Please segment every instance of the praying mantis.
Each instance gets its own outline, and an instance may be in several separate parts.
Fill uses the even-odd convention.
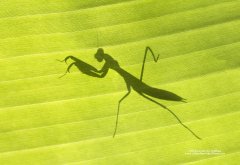
[[[148,52],[150,52],[155,62],[157,62],[159,58],[159,56],[160,55],[156,56],[155,55],[149,46],[148,45],[145,49],[145,50],[140,77],[139,79],[130,73],[125,70],[119,65],[118,61],[114,59],[114,58],[107,54],[106,54],[102,48],[98,48],[98,49],[95,55],[95,59],[99,62],[101,62],[105,61],[103,67],[99,70],[92,66],[77,58],[73,56],[68,56],[63,60],[60,62],[67,62],[68,59],[72,59],[74,62],[71,63],[68,67],[66,72],[63,76],[67,73],[70,73],[70,70],[72,66],[76,66],[80,72],[81,71],[84,74],[94,77],[100,78],[104,78],[107,74],[109,70],[110,69],[111,69],[117,72],[124,80],[126,84],[127,90],[127,92],[118,102],[117,112],[116,117],[115,126],[113,134],[113,137],[115,137],[117,131],[118,123],[119,118],[120,106],[124,99],[128,97],[132,90],[136,91],[139,95],[148,100],[158,105],[166,110],[175,117],[176,120],[186,129],[194,136],[198,139],[202,139],[200,137],[195,134],[192,130],[181,121],[175,113],[168,108],[162,104],[153,99],[154,98],[165,100],[185,102],[185,99],[172,92],[161,89],[155,88],[148,85],[142,81],[146,60],[146,59]]]

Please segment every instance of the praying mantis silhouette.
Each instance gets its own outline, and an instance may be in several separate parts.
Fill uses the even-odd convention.
[[[73,56],[68,56],[63,60],[58,60],[58,61],[67,63],[67,59],[72,59],[74,62],[71,63],[68,67],[64,75],[63,74],[60,78],[69,73],[72,66],[76,66],[80,72],[81,71],[84,74],[94,77],[100,78],[104,78],[107,74],[109,69],[111,69],[117,72],[124,80],[126,84],[128,92],[119,100],[118,105],[117,111],[116,120],[113,136],[114,138],[115,136],[117,131],[119,114],[120,110],[120,106],[123,100],[127,98],[127,97],[131,92],[131,88],[135,91],[141,96],[146,99],[160,106],[172,114],[179,123],[185,128],[194,136],[198,139],[202,139],[194,133],[191,129],[184,124],[182,122],[175,113],[165,106],[151,98],[151,97],[164,100],[175,101],[185,102],[185,99],[169,91],[164,90],[152,87],[148,85],[142,81],[146,60],[147,54],[149,50],[155,62],[157,62],[159,58],[159,55],[156,57],[150,47],[146,47],[142,65],[141,74],[139,79],[120,67],[119,63],[114,58],[107,54],[105,54],[103,49],[101,48],[98,49],[95,55],[96,60],[99,62],[105,61],[105,63],[102,68],[102,69],[99,70],[92,66],[77,58]]]

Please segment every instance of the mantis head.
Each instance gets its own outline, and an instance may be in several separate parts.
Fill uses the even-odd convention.
[[[98,61],[98,62],[102,62],[103,60],[104,50],[101,48],[100,47],[97,51],[97,54],[96,52],[95,57]]]

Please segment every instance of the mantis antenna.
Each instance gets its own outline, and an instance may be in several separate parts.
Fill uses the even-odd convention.
[[[153,52],[149,46],[147,46],[145,50],[145,54],[144,55],[142,67],[141,71],[140,80],[142,83],[144,69],[146,60],[146,58],[148,50],[150,51],[152,55],[155,62],[157,62],[159,58],[159,53],[157,57],[155,56]]]
[[[97,29],[97,49],[99,46],[99,33]]]

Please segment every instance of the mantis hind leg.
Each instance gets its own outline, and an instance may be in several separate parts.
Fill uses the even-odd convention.
[[[113,139],[115,137],[117,129],[118,123],[119,114],[121,102],[131,93],[131,89],[130,85],[127,84],[127,86],[128,92],[119,100],[118,105],[117,114],[116,118],[115,127],[113,135]]]
[[[145,98],[151,101],[152,102],[153,102],[158,105],[162,107],[172,114],[183,127],[187,129],[190,133],[196,137],[196,138],[201,140],[201,138],[194,133],[191,129],[184,124],[182,122],[176,114],[172,111],[162,104],[145,95],[144,94],[139,92],[140,95]]]

